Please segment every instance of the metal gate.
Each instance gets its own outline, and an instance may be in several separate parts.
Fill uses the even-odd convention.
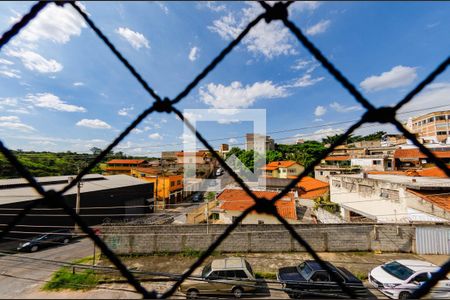
[[[431,254],[450,255],[450,227],[436,226],[421,226],[416,228],[416,254]]]

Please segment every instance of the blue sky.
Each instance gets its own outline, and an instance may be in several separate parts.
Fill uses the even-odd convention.
[[[92,146],[103,147],[123,130],[139,112],[152,104],[153,100],[70,6],[60,8],[51,4],[18,36],[0,51],[0,139],[13,149],[88,152]],[[376,105],[393,105],[449,55],[450,41],[448,34],[450,2],[302,2],[290,6],[290,18],[355,85]],[[277,142],[292,143],[298,138],[315,139],[344,131],[351,123],[339,123],[356,119],[364,112],[358,104],[311,56],[279,22],[268,24],[260,22],[239,46],[182,101],[176,106],[180,109],[238,108],[266,109],[268,131]],[[80,2],[84,9],[114,44],[162,97],[174,97],[262,10],[256,3],[234,2]],[[152,114],[117,149],[131,154],[157,156],[161,150],[177,150],[182,148],[183,124],[172,115]],[[400,120],[450,104],[450,78],[448,70],[402,110]],[[249,122],[222,124],[204,121],[197,126],[207,139],[215,139],[214,146],[222,142],[239,145],[252,126]],[[0,29],[3,33],[31,6],[31,2],[1,2],[0,7]],[[390,126],[371,124],[356,133],[365,134],[378,130],[394,131]]]

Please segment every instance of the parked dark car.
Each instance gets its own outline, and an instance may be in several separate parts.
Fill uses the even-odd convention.
[[[43,248],[64,244],[68,244],[72,240],[73,236],[72,232],[67,229],[62,229],[43,234],[36,237],[24,243],[20,243],[17,249],[19,251],[35,252]]]
[[[192,197],[192,202],[202,202],[203,200],[203,193],[199,192],[195,193]]]
[[[284,288],[289,289],[285,292],[292,298],[309,298],[313,297],[324,298],[328,297],[333,298],[347,296],[347,294],[342,290],[334,279],[330,277],[329,273],[321,267],[319,263],[313,260],[307,260],[297,266],[285,267],[279,269],[277,273],[277,278],[282,284]],[[332,270],[335,277],[351,290],[355,297],[360,298],[368,298],[369,296],[368,290],[364,287],[362,282],[346,269],[340,267],[336,267],[327,261],[326,263]]]

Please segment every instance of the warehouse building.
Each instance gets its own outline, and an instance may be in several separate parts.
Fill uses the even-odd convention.
[[[114,221],[125,221],[145,216],[153,212],[154,204],[154,184],[126,175],[118,175],[104,176],[96,174],[91,174],[83,177],[80,187],[80,214],[87,224],[94,225]],[[60,208],[38,204],[13,230],[8,238],[24,238],[35,235],[41,232],[46,232],[62,228],[71,228],[75,225],[73,220]],[[0,231],[4,228],[22,209],[32,202],[42,198],[22,177],[17,179],[0,179]],[[36,179],[45,189],[58,191],[68,184],[75,176],[52,176],[50,177],[36,177]],[[64,194],[64,198],[67,204],[74,209],[76,209],[77,185]]]

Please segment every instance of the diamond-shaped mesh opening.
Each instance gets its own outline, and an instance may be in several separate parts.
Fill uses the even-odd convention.
[[[434,163],[450,178],[450,172],[444,162],[440,160],[416,139],[396,118],[396,112],[429,84],[440,74],[444,71],[450,62],[450,57],[443,62],[427,77],[393,107],[387,107],[375,108],[335,66],[327,60],[321,52],[302,32],[289,18],[287,8],[293,2],[269,4],[260,2],[265,11],[248,24],[246,28],[189,84],[173,100],[159,96],[128,61],[114,46],[76,2],[61,2],[56,5],[69,5],[76,9],[80,15],[141,85],[156,101],[139,115],[114,141],[81,171],[75,179],[60,191],[47,191],[38,183],[27,169],[21,164],[9,149],[0,142],[0,151],[5,157],[43,198],[37,201],[31,202],[22,210],[16,213],[0,234],[0,239],[4,238],[7,233],[11,232],[32,209],[41,205],[53,208],[60,208],[73,219],[82,231],[89,236],[132,286],[145,298],[152,298],[159,297],[166,298],[172,296],[183,281],[192,275],[194,270],[201,265],[250,212],[254,211],[272,214],[281,222],[296,241],[334,278],[334,274],[320,258],[314,250],[275,209],[274,202],[280,199],[285,195],[324,158],[347,139],[350,134],[365,123],[391,123],[420,149]],[[201,142],[230,174],[234,179],[254,200],[256,204],[246,210],[221,234],[186,272],[176,277],[177,281],[167,291],[160,295],[155,291],[148,292],[121,261],[95,233],[86,223],[63,199],[63,193],[73,187],[141,122],[151,113],[169,113],[176,114],[192,131]],[[174,105],[182,100],[236,47],[258,22],[271,22],[275,20],[280,20],[323,67],[366,109],[366,113],[354,124],[295,179],[270,201],[259,199],[233,171],[214,150],[198,131],[185,119],[183,115]],[[50,3],[38,1],[10,30],[3,34],[0,40],[0,49],[4,46],[16,35],[45,7]],[[411,296],[417,299],[427,294],[434,285],[447,274],[450,269],[450,259],[426,282]],[[352,291],[339,282],[339,287],[349,297],[355,297]]]

